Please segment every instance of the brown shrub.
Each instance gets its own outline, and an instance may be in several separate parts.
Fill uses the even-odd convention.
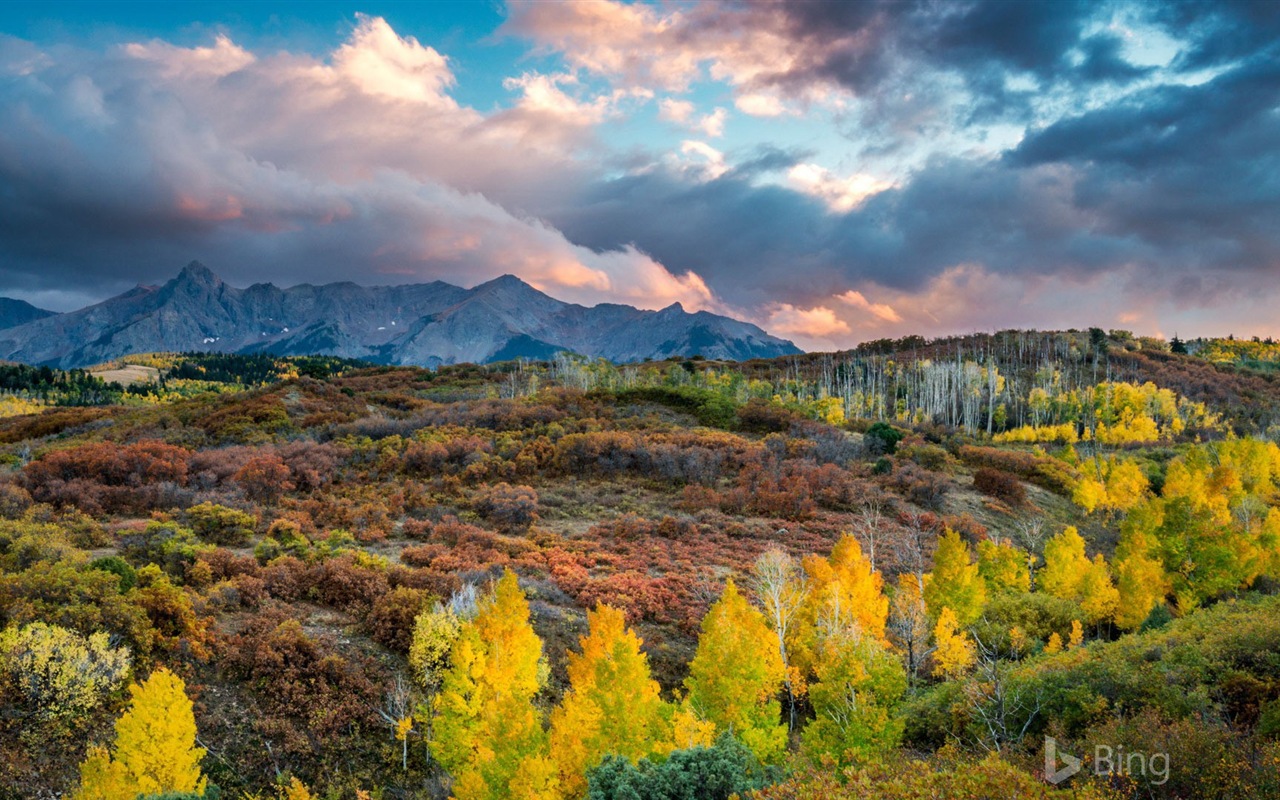
[[[331,638],[309,636],[297,620],[285,618],[281,613],[262,613],[253,617],[240,634],[228,637],[221,651],[221,663],[226,671],[253,688],[259,707],[265,715],[254,723],[266,733],[281,735],[287,752],[308,755],[316,743],[328,744],[357,724],[374,724],[379,691],[367,675],[377,669],[367,659],[339,654]]]
[[[419,589],[400,587],[384,594],[375,601],[365,622],[365,626],[374,640],[394,651],[407,654],[412,640],[415,618],[428,607],[432,597],[430,593]]]
[[[247,496],[258,502],[273,503],[284,493],[294,489],[295,485],[291,478],[291,471],[278,454],[270,453],[253,457],[234,475],[234,479],[244,490]]]
[[[187,483],[189,450],[157,441],[145,441],[133,444],[95,443],[53,452],[27,465],[24,472],[24,484],[35,500],[61,506],[76,506],[88,513],[143,513],[171,496],[173,488]]]
[[[521,485],[512,486],[506,483],[499,483],[483,494],[477,505],[477,509],[487,519],[501,527],[514,530],[525,530],[537,520],[538,495],[532,487]]]
[[[982,467],[975,472],[973,480],[974,488],[988,496],[1015,507],[1021,507],[1026,501],[1026,491],[1022,484],[1015,475],[999,470],[988,467]]]

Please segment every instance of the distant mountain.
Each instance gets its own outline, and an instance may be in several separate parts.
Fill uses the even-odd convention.
[[[23,301],[4,297],[0,297],[0,329],[10,328],[55,315],[56,312],[44,310]]]
[[[463,362],[482,363],[519,358],[544,359],[565,350],[621,362],[694,355],[733,360],[801,353],[791,342],[768,335],[757,326],[705,312],[688,313],[678,304],[656,312],[607,303],[590,308],[556,300],[509,274],[467,290],[443,282],[387,287],[363,287],[349,282],[284,289],[261,283],[242,289],[229,286],[206,267],[194,261],[163,286],[143,286],[82,310],[32,319],[0,331],[0,359],[68,368],[89,366],[134,353],[164,351],[268,352],[284,355],[322,354],[364,359],[381,363],[430,366]]]

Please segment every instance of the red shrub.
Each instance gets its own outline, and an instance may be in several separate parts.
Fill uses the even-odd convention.
[[[1017,477],[1007,472],[987,467],[981,467],[975,472],[973,482],[974,488],[986,495],[1012,506],[1017,507],[1023,505],[1026,501],[1026,493],[1025,489]]]
[[[291,471],[278,455],[273,453],[257,456],[251,459],[234,475],[234,479],[244,490],[250,498],[260,502],[273,503],[284,493],[293,489],[295,485],[291,479]]]
[[[379,698],[377,689],[368,676],[376,667],[366,659],[339,654],[331,639],[309,636],[298,621],[279,614],[262,614],[253,616],[241,634],[227,638],[220,660],[226,671],[254,688],[259,707],[265,715],[254,722],[264,733],[282,736],[286,751],[297,754],[309,754],[317,743],[329,743],[355,725],[374,723]]]
[[[133,444],[95,443],[51,453],[25,467],[24,484],[35,500],[60,505],[75,505],[89,513],[113,512],[122,513],[141,513],[164,500],[169,487],[183,486],[187,483],[189,450],[157,441],[145,441]]]

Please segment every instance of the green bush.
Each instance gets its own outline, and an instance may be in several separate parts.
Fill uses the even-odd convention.
[[[664,761],[657,763],[642,758],[635,766],[624,757],[610,756],[588,775],[588,800],[722,800],[770,785],[780,777],[773,770],[763,767],[743,744],[725,733],[712,747],[700,747],[675,751]]]
[[[864,439],[867,443],[873,454],[892,454],[896,451],[898,444],[904,437],[903,432],[884,422],[876,422],[869,427],[864,435]]]
[[[252,538],[257,521],[256,517],[246,512],[207,502],[189,508],[186,512],[190,526],[196,535],[203,541],[227,547],[245,546]]]
[[[122,594],[135,587],[137,583],[136,570],[129,563],[119,556],[106,556],[94,560],[88,565],[89,569],[99,570],[116,575],[119,580],[119,589]]]

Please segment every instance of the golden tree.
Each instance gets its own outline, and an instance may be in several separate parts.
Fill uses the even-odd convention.
[[[651,678],[647,657],[640,649],[642,642],[636,634],[626,626],[623,611],[601,604],[595,611],[588,612],[589,633],[580,639],[581,652],[569,654],[567,668],[569,687],[561,703],[551,714],[550,750],[559,770],[561,792],[567,797],[579,797],[586,793],[586,772],[609,754],[623,756],[634,762],[645,756],[656,755],[672,749],[671,709],[661,700],[659,684]]]
[[[935,630],[936,649],[934,654],[935,664],[935,673],[951,677],[957,677],[967,671],[976,662],[976,651],[975,644],[967,633],[961,629],[954,612],[948,606],[941,610]]]
[[[939,539],[934,558],[934,568],[926,578],[923,596],[931,618],[937,621],[945,608],[950,608],[959,625],[967,625],[978,619],[985,607],[987,594],[985,582],[980,574],[978,565],[973,563],[969,548],[956,532],[949,529]]]
[[[1045,543],[1045,565],[1038,574],[1039,588],[1045,593],[1081,604],[1088,622],[1097,623],[1115,616],[1120,602],[1120,596],[1112,581],[1107,564],[1099,553],[1092,561],[1085,555],[1085,543],[1075,527],[1066,527],[1062,533]]]
[[[817,652],[825,631],[843,631],[851,629],[887,645],[885,630],[887,624],[889,601],[883,590],[883,579],[864,555],[857,538],[846,533],[837,543],[827,560],[813,554],[803,559],[803,568],[807,576],[807,590],[797,612],[792,645],[795,666],[811,674],[817,669]]]
[[[782,754],[786,745],[787,726],[780,723],[780,705],[776,697],[784,676],[784,667],[774,638],[759,611],[751,607],[730,579],[721,597],[709,610],[702,622],[698,646],[685,683],[690,704],[699,715],[715,724],[718,731],[732,731],[763,763],[775,762]]]
[[[183,681],[165,668],[159,668],[141,685],[135,683],[130,688],[132,697],[128,708],[115,725],[116,738],[111,753],[100,747],[92,748],[81,768],[81,786],[75,797],[79,800],[134,800],[138,797],[168,792],[203,793],[206,783],[199,766],[206,750],[195,746],[197,731],[191,702],[186,693]]]
[[[554,797],[557,793],[554,767],[547,754],[547,743],[540,714],[532,701],[547,679],[541,642],[529,623],[529,606],[513,572],[507,571],[481,605],[477,616],[462,627],[451,653],[451,666],[445,674],[435,703],[436,713],[432,753],[454,779],[453,794],[459,800],[487,800]]]
[[[979,574],[983,579],[988,590],[997,594],[1022,593],[1030,590],[1030,577],[1026,554],[1006,541],[998,541],[984,540],[978,544],[978,558]]]
[[[1117,589],[1120,595],[1116,607],[1116,624],[1128,631],[1132,631],[1146,621],[1153,608],[1164,602],[1172,587],[1158,552],[1158,542],[1151,526],[1158,524],[1157,515],[1153,516],[1149,507],[1144,507],[1141,512],[1135,512],[1125,521],[1124,530],[1120,532],[1120,544],[1116,546],[1115,564]]]

